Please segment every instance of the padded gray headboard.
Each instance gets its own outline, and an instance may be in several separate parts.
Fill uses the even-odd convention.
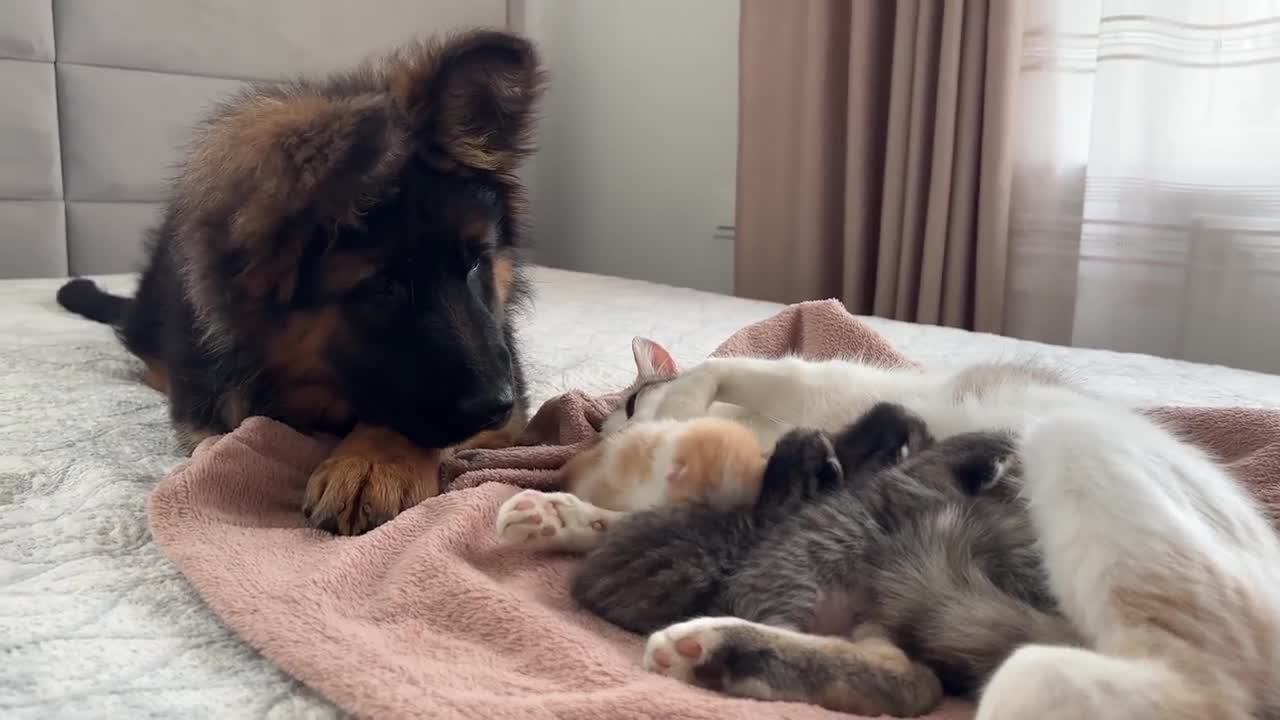
[[[166,182],[193,125],[210,106],[245,80],[266,80],[339,68],[416,36],[474,26],[507,27],[520,6],[507,0],[3,0],[0,4],[0,277],[30,277],[121,272],[138,269],[143,229],[154,222]]]

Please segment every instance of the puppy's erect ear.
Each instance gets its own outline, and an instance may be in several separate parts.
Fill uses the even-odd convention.
[[[545,88],[545,75],[533,45],[523,38],[500,31],[477,31],[438,42],[411,47],[391,57],[387,64],[388,84],[398,104],[405,111],[422,140],[460,164],[482,170],[512,170],[532,151],[532,134],[536,103]]]
[[[668,379],[676,376],[679,371],[676,361],[664,347],[652,340],[642,337],[635,337],[631,343],[639,377],[643,380]]]

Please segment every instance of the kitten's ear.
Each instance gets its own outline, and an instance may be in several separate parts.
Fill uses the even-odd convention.
[[[679,370],[675,360],[665,348],[656,342],[647,338],[635,337],[631,343],[639,377],[643,379],[668,379],[677,375]]]

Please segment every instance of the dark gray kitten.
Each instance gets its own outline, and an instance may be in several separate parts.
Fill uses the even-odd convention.
[[[933,443],[922,422],[899,405],[881,403],[835,437],[813,430],[794,430],[780,439],[768,464],[759,501],[751,509],[728,513],[701,506],[661,509],[634,514],[618,526],[584,560],[573,582],[572,594],[585,608],[630,631],[648,633],[699,616],[731,616],[758,623],[729,624],[717,631],[713,649],[699,647],[692,661],[682,649],[650,650],[661,672],[664,660],[692,663],[687,680],[702,686],[751,697],[806,701],[839,710],[872,714],[915,715],[929,711],[943,692],[972,695],[1015,648],[1028,642],[1074,644],[1079,640],[1050,597],[1027,515],[1017,495],[1019,469],[1011,437],[1000,433],[967,433]]]

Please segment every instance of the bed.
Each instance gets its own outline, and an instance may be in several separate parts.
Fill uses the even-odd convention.
[[[60,279],[0,281],[0,644],[0,716],[22,718],[131,716],[337,717],[331,705],[273,668],[221,625],[149,539],[144,506],[147,494],[159,477],[182,460],[169,429],[163,397],[139,383],[140,365],[120,348],[107,328],[65,313],[52,301]],[[535,404],[572,387],[601,392],[627,384],[634,373],[629,346],[632,335],[647,335],[668,345],[682,363],[696,362],[738,327],[774,314],[778,305],[604,276],[535,267],[536,297],[521,332]],[[905,353],[929,366],[955,365],[981,359],[1037,359],[1065,370],[1108,395],[1137,403],[1280,406],[1280,377],[1137,355],[1056,347],[951,329],[919,326],[872,318],[867,320]],[[127,275],[99,278],[116,291],[129,291],[134,280]]]

